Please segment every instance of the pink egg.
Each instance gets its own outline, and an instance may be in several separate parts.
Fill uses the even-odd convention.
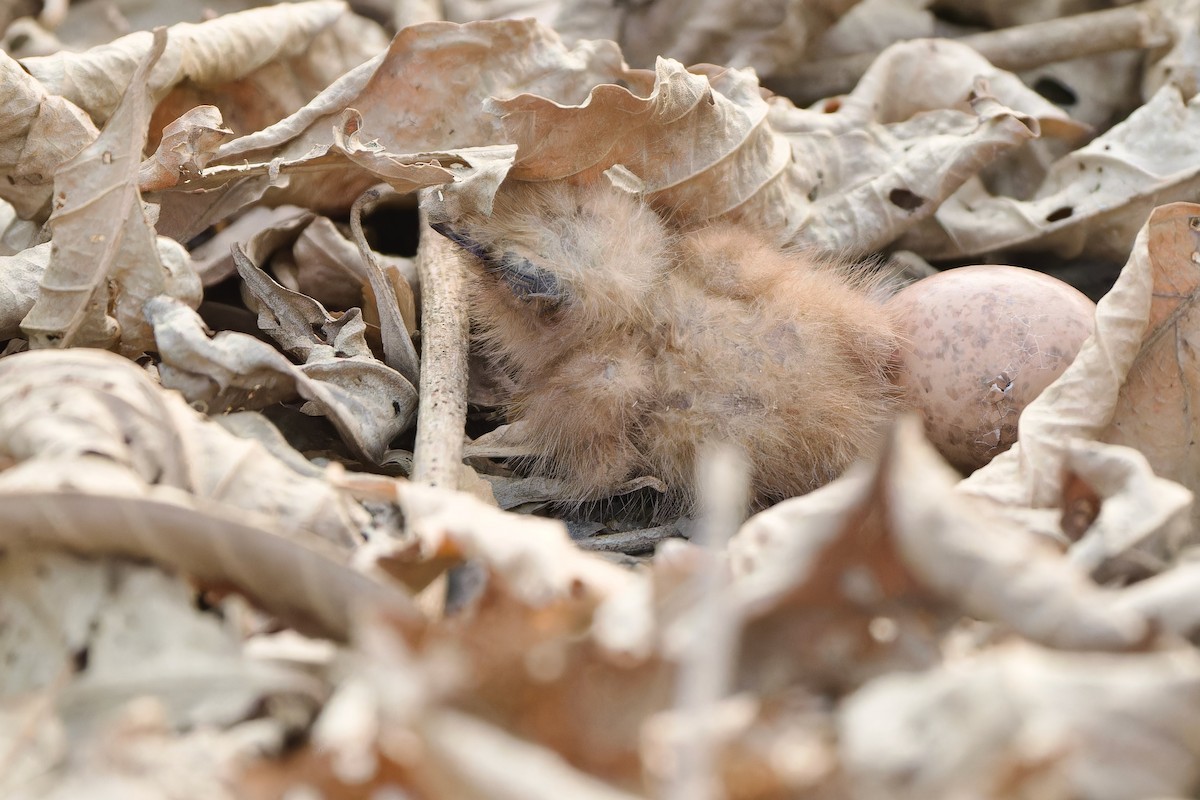
[[[906,338],[898,381],[906,391],[908,402],[922,414],[929,440],[958,469],[970,473],[1016,442],[1018,418],[1025,407],[1066,369],[1093,330],[1095,305],[1087,296],[1060,280],[1032,270],[1008,266],[984,265],[952,269],[908,285],[887,302]]]

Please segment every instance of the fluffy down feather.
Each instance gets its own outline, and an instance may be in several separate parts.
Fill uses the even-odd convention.
[[[876,442],[898,399],[889,373],[895,368],[899,340],[894,323],[872,295],[872,286],[844,266],[778,250],[757,232],[725,222],[690,232],[675,230],[642,201],[605,185],[575,186],[560,182],[549,184],[508,183],[501,188],[491,215],[473,214],[436,227],[471,253],[473,323],[484,355],[512,378],[506,412],[510,421],[523,420],[535,458],[529,469],[564,480],[568,503],[599,499],[630,478],[654,474],[668,485],[672,507],[690,506],[697,453],[706,440],[724,440],[743,448],[751,467],[756,506],[812,490],[834,478]]]

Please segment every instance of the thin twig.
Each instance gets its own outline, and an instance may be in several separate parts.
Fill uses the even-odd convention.
[[[1168,44],[1170,39],[1161,10],[1156,2],[1143,2],[1123,7],[1076,15],[967,36],[953,40],[972,47],[998,68],[1013,71],[1029,70],[1049,64],[1114,51],[1159,47]],[[776,76],[765,83],[773,90],[803,104],[849,92],[877,58],[879,52],[870,52],[805,63],[789,74]]]
[[[674,767],[662,796],[667,800],[714,800],[725,795],[720,788],[717,771],[717,749],[712,722],[716,707],[729,694],[740,632],[738,619],[724,591],[729,581],[726,553],[727,543],[743,519],[749,491],[748,467],[739,453],[728,447],[711,451],[701,462],[699,480],[703,514],[694,540],[709,550],[705,564],[693,578],[694,617],[688,620],[693,628],[681,663],[674,707],[688,732],[676,741]]]
[[[640,554],[654,551],[658,544],[667,539],[682,536],[682,531],[678,522],[665,525],[629,531],[596,535],[576,540],[576,544],[583,550],[599,552],[616,552],[628,554]]]
[[[454,245],[430,229],[422,201],[420,243],[417,260],[422,302],[422,369],[419,390],[419,403],[412,480],[429,485],[457,489],[462,460],[466,413],[468,330],[468,315],[464,269]]]

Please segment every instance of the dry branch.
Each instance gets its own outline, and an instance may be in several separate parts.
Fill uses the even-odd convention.
[[[426,212],[421,212],[421,238],[417,260],[422,300],[422,370],[419,389],[419,404],[412,479],[421,483],[453,489],[457,488],[462,452],[466,413],[468,318],[464,270],[454,246],[429,227]]]

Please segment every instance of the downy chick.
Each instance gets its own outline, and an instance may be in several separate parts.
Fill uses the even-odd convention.
[[[499,189],[492,215],[472,214],[433,226],[470,253],[472,320],[483,354],[512,380],[505,411],[510,421],[522,421],[534,454],[529,470],[563,480],[566,503],[602,499],[631,478],[653,474],[668,485],[667,506],[685,511],[692,502],[696,458],[703,442],[720,439],[745,450],[757,507],[811,490],[833,479],[876,442],[898,399],[889,375],[900,343],[891,319],[869,294],[870,286],[841,266],[778,250],[757,232],[726,222],[691,231],[674,230],[641,200],[608,186],[508,182]]]

